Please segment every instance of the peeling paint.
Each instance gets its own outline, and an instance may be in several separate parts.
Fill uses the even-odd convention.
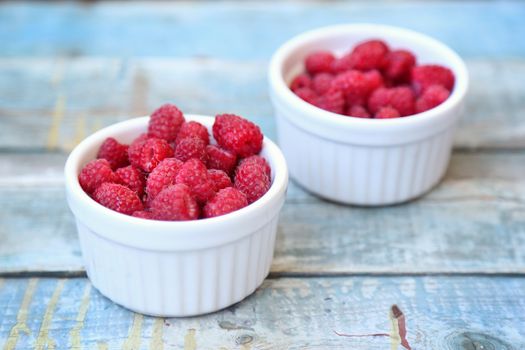
[[[84,326],[84,322],[88,309],[90,300],[91,284],[87,282],[83,294],[82,299],[76,319],[76,323],[70,332],[70,340],[72,349],[82,349],[81,343],[80,332]]]
[[[17,321],[11,330],[4,348],[4,350],[11,350],[15,349],[17,342],[21,332],[29,335],[30,331],[26,324],[28,315],[29,307],[37,286],[38,280],[37,278],[30,279],[26,288],[22,302],[17,315]]]
[[[54,312],[60,296],[65,284],[66,280],[62,279],[59,279],[50,300],[49,300],[42,322],[39,332],[38,336],[35,342],[35,350],[45,350],[43,349],[51,350],[56,348],[56,343],[53,339],[49,337],[49,328],[51,324],[53,317]]]
[[[187,330],[187,333],[184,338],[184,350],[196,350],[197,346],[196,340],[195,335],[196,337],[196,330],[192,328],[191,328]]]
[[[133,318],[133,322],[128,337],[125,341],[122,348],[124,350],[136,350],[140,348],[142,327],[144,316],[136,313]]]

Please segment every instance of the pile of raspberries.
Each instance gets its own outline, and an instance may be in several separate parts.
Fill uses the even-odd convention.
[[[379,119],[403,117],[426,111],[435,107],[447,99],[454,86],[454,76],[451,70],[439,65],[416,65],[416,56],[408,50],[391,50],[384,41],[375,39],[362,42],[340,58],[328,51],[316,51],[307,56],[304,63],[306,72],[299,74],[292,80],[290,88],[301,99],[322,109],[338,114],[361,118],[375,118]]]
[[[86,193],[103,206],[121,213],[145,219],[172,221],[191,220],[220,216],[240,209],[257,200],[267,192],[271,184],[271,169],[266,160],[259,155],[263,144],[263,135],[257,125],[239,116],[231,114],[217,115],[213,125],[213,136],[217,144],[212,144],[206,127],[195,121],[186,121],[182,112],[174,105],[164,104],[151,115],[147,132],[139,136],[129,145],[122,144],[113,138],[107,138],[99,148],[97,158],[84,165],[78,177],[80,185]]]

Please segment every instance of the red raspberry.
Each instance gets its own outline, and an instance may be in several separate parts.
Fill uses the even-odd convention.
[[[147,133],[143,133],[133,141],[130,145],[128,149],[128,157],[131,164],[132,165],[138,168],[140,168],[141,156],[142,147],[149,137]]]
[[[330,88],[328,92],[321,96],[315,101],[315,105],[320,108],[334,113],[341,114],[343,113],[345,106],[345,99],[342,91],[334,88]]]
[[[355,46],[350,56],[351,67],[354,69],[363,70],[380,69],[384,68],[387,61],[386,59],[389,49],[386,43],[381,40],[369,40],[359,44]]]
[[[104,159],[108,160],[113,170],[118,168],[123,167],[129,164],[128,155],[128,145],[120,144],[118,141],[111,137],[108,137],[102,144],[99,149],[97,157],[99,159]]]
[[[230,175],[233,174],[237,161],[237,158],[235,154],[223,149],[222,149],[215,145],[209,145],[206,147],[207,157],[207,167],[210,169],[215,169],[222,170]]]
[[[202,160],[200,161],[206,162],[207,155],[206,150],[206,143],[202,139],[194,137],[189,137],[179,141],[175,149],[174,157],[184,162],[192,158],[196,158]]]
[[[185,184],[190,188],[193,195],[200,204],[204,203],[215,194],[214,186],[213,182],[209,179],[207,169],[203,162],[195,158],[192,158],[184,163],[181,167],[176,177],[176,184]]]
[[[306,88],[311,88],[312,83],[311,79],[309,75],[305,73],[304,73],[297,75],[292,81],[290,85],[290,89],[295,92],[298,89],[308,87]]]
[[[116,170],[116,174],[118,175],[122,182],[122,184],[136,192],[140,199],[144,194],[144,188],[146,183],[146,179],[143,173],[132,165],[126,167],[120,168]]]
[[[246,197],[243,193],[236,189],[231,187],[229,187],[220,190],[214,197],[207,202],[203,209],[203,213],[205,218],[209,218],[227,214],[228,213],[238,210],[248,205],[248,202]]]
[[[143,210],[143,205],[136,192],[122,185],[113,183],[104,183],[93,193],[93,198],[102,205],[112,210],[128,215],[130,215],[134,212]]]
[[[110,163],[105,159],[97,159],[91,161],[84,166],[81,171],[78,177],[80,185],[86,193],[91,194],[102,184],[107,182],[112,183],[120,183],[121,181],[119,177],[115,174],[111,168]]]
[[[416,109],[416,113],[420,113],[426,111],[435,107],[442,103],[449,97],[450,93],[447,89],[440,85],[430,85],[416,101],[415,107]]]
[[[207,146],[209,143],[209,134],[207,128],[201,124],[195,121],[190,121],[188,122],[184,122],[181,127],[177,135],[176,144],[182,140],[189,137],[195,137],[201,139]]]
[[[340,90],[343,92],[347,105],[364,104],[371,90],[369,83],[362,72],[355,70],[351,70],[340,74],[336,76],[332,82],[332,86],[331,88]]]
[[[154,138],[148,138],[142,146],[140,159],[139,168],[147,172],[151,172],[158,164],[162,159],[173,157],[174,153],[173,150],[166,140],[162,139]]]
[[[336,74],[341,73],[342,73],[351,69],[352,69],[352,64],[351,53],[348,53],[335,60],[332,65],[332,72]]]
[[[295,89],[295,94],[300,98],[305,101],[313,105],[318,97],[318,96],[315,92],[315,91],[310,88],[304,87],[305,88],[300,88],[296,90]]]
[[[394,108],[389,106],[385,106],[387,107],[381,107],[375,115],[374,118],[379,119],[383,119],[398,118],[401,116],[399,112]]]
[[[190,220],[196,220],[199,216],[199,206],[191,193],[189,187],[183,184],[176,184],[164,188],[153,200],[151,204],[151,209],[154,217],[159,220],[177,221]]]
[[[184,118],[183,114],[175,105],[169,104],[165,104],[154,111],[151,115],[148,128],[148,133],[153,137],[163,139],[170,142],[175,140],[181,126],[184,122]]]
[[[164,188],[168,186],[176,183],[176,177],[179,171],[183,164],[183,162],[177,159],[173,158],[166,158],[160,162],[150,174],[147,179],[146,184],[146,192],[148,196],[148,202],[155,198]]]
[[[413,68],[411,74],[412,84],[416,92],[420,95],[427,88],[432,85],[441,85],[447,89],[447,90],[451,91],[454,85],[454,76],[451,70],[445,67],[438,65],[422,65]]]
[[[385,69],[385,76],[389,79],[393,81],[404,83],[408,82],[410,78],[410,73],[412,69],[416,63],[416,58],[410,51],[404,50],[395,50],[390,52],[387,56],[387,63]]]
[[[359,118],[369,118],[371,117],[370,114],[367,109],[360,105],[352,105],[347,111],[346,115]]]
[[[367,97],[374,91],[379,88],[384,86],[384,81],[383,77],[379,71],[377,70],[369,70],[371,71],[364,72],[363,75],[365,79],[367,87]]]
[[[249,203],[252,203],[261,197],[267,192],[271,185],[270,178],[267,176],[265,168],[261,165],[254,162],[250,162],[241,164],[237,167],[234,182],[234,187],[245,194]]]
[[[143,210],[144,211],[137,211],[133,212],[132,216],[135,217],[145,219],[154,220],[156,219],[154,214],[152,212]]]
[[[332,65],[335,60],[334,55],[330,52],[326,51],[318,51],[308,55],[305,60],[306,71],[312,75],[319,73],[327,73],[332,71]]]
[[[314,92],[319,95],[326,93],[329,89],[334,78],[333,74],[327,73],[320,73],[316,75],[315,75],[312,81],[313,87]]]
[[[246,158],[242,160],[239,164],[245,164],[243,165],[250,164],[256,164],[260,166],[264,169],[265,174],[267,175],[270,180],[271,178],[271,168],[267,161],[262,157],[258,155],[254,155]]]
[[[209,169],[208,172],[208,178],[212,181],[214,185],[214,189],[216,192],[224,188],[230,187],[233,185],[229,176],[224,171],[215,169]]]
[[[221,115],[217,115],[213,126],[213,135],[220,146],[236,154],[240,157],[246,157],[261,152],[263,140],[263,135],[259,127],[250,121],[236,115],[230,114],[223,114]]]
[[[371,113],[376,114],[382,106],[383,107],[390,106],[397,110],[402,116],[412,115],[415,110],[414,103],[415,105],[415,97],[413,92],[409,87],[401,86],[400,87],[386,88],[380,88],[374,91],[370,97],[368,103],[368,108]]]

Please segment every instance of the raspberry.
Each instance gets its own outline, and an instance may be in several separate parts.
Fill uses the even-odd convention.
[[[292,81],[290,85],[290,89],[295,92],[298,89],[307,87],[311,87],[312,83],[311,79],[308,74],[304,73],[297,75]]]
[[[122,184],[136,192],[140,199],[144,194],[144,188],[146,183],[146,179],[142,172],[136,168],[131,165],[117,169],[116,173],[121,180]]]
[[[396,109],[389,106],[385,106],[387,107],[381,107],[375,115],[374,117],[378,119],[383,119],[398,118],[401,116],[399,112]]]
[[[240,157],[246,157],[254,154],[258,154],[262,149],[263,137],[259,127],[250,121],[236,115],[230,114],[224,114],[220,115],[217,115],[213,126],[213,135],[220,146],[236,154]]]
[[[335,60],[332,65],[332,72],[336,74],[338,73],[342,73],[351,69],[352,69],[351,54],[352,53],[348,53]]]
[[[78,177],[80,185],[86,193],[91,194],[102,184],[107,182],[112,183],[120,183],[121,181],[119,177],[115,174],[111,168],[110,163],[105,159],[97,159],[91,161],[84,166],[81,171]]]
[[[222,149],[215,145],[209,145],[206,147],[207,157],[207,167],[210,169],[215,169],[222,170],[230,175],[233,174],[237,161],[236,155],[226,150]]]
[[[315,75],[312,81],[313,90],[316,94],[321,95],[327,92],[329,89],[334,78],[335,77],[331,74],[327,73],[320,73],[316,75]],[[302,99],[306,100],[305,98]]]
[[[148,128],[148,133],[153,137],[163,139],[167,141],[174,141],[181,126],[184,122],[184,118],[183,114],[175,105],[169,104],[165,104],[154,111],[151,115]]]
[[[146,192],[148,196],[148,202],[155,198],[164,188],[168,186],[176,183],[176,177],[179,171],[183,164],[183,162],[175,158],[166,158],[160,162],[150,174],[147,179],[146,184]]]
[[[347,111],[346,115],[359,118],[369,118],[371,117],[370,114],[367,109],[360,105],[352,105]]]
[[[243,164],[255,164],[259,165],[263,168],[265,173],[268,177],[270,180],[271,178],[271,170],[270,166],[266,160],[262,157],[258,155],[254,155],[249,157],[242,160],[241,159],[240,165]]]
[[[152,212],[143,210],[144,211],[137,211],[133,212],[132,216],[135,217],[145,219],[155,220],[156,218],[154,214]]]
[[[173,221],[194,220],[198,219],[199,215],[199,207],[195,199],[194,199],[188,186],[181,184],[176,184],[164,188],[153,200],[151,204],[151,208],[153,215],[156,219]]]
[[[364,104],[368,95],[371,90],[369,83],[362,72],[355,70],[351,70],[337,75],[332,82],[331,88],[340,90],[343,92],[347,105]]]
[[[447,89],[440,85],[430,85],[416,101],[415,107],[416,109],[416,113],[420,113],[433,108],[437,106],[443,102],[449,97],[450,93]]]
[[[99,159],[104,159],[108,160],[113,170],[118,168],[123,167],[129,164],[128,155],[128,145],[120,144],[118,141],[111,137],[108,137],[102,144],[99,149],[97,157]]]
[[[300,98],[305,101],[313,105],[318,97],[318,96],[315,92],[315,91],[310,88],[306,87],[302,88],[300,88],[296,90],[295,89],[295,94]]]
[[[267,176],[266,171],[262,165],[254,162],[246,162],[248,163],[241,164],[237,167],[234,182],[234,187],[246,195],[248,203],[252,203],[261,197],[267,192],[271,185],[270,178]]]
[[[147,172],[151,172],[158,164],[162,159],[173,157],[174,154],[173,150],[166,140],[162,139],[154,138],[148,138],[142,146],[140,159],[139,168]]]
[[[402,82],[400,83],[407,82],[410,78],[410,73],[412,69],[416,63],[416,59],[414,55],[410,52],[406,50],[395,50],[390,52],[387,56],[387,63],[385,69],[385,76],[389,79],[393,81]]]
[[[229,187],[220,190],[214,197],[207,202],[203,209],[203,213],[205,218],[209,218],[227,214],[228,213],[238,210],[248,205],[248,202],[246,197],[243,193],[236,189],[231,187]]]
[[[113,183],[104,183],[93,193],[93,199],[105,207],[123,214],[130,215],[134,212],[143,210],[143,205],[136,192],[122,185]]]
[[[195,158],[192,158],[184,163],[179,170],[178,174],[176,176],[176,184],[185,184],[190,188],[193,195],[200,204],[204,203],[215,194],[214,186],[213,182],[209,179],[207,169],[203,162]]]
[[[149,137],[147,133],[143,133],[133,141],[130,145],[128,149],[128,157],[131,164],[132,165],[138,168],[140,168],[141,156],[142,147]]]
[[[202,139],[194,137],[188,137],[179,141],[175,149],[174,157],[184,162],[192,158],[196,158],[202,160],[200,161],[206,162],[207,155],[206,150],[206,143]]]
[[[230,177],[224,171],[215,169],[209,169],[208,172],[208,177],[212,182],[214,185],[214,189],[216,192],[224,188],[231,187],[232,183]]]
[[[384,86],[384,81],[383,77],[379,71],[377,70],[369,70],[371,71],[364,72],[363,75],[365,79],[367,88],[367,96],[377,89]]]
[[[189,137],[195,137],[201,139],[207,146],[209,143],[209,136],[207,128],[201,124],[195,121],[190,121],[188,122],[184,122],[181,127],[177,135],[176,144],[182,140]]]
[[[321,96],[315,101],[315,105],[320,108],[334,113],[341,114],[343,113],[345,106],[345,99],[342,91],[334,88],[330,88],[328,92]]]
[[[432,85],[441,85],[448,90],[451,91],[454,85],[454,76],[451,70],[445,67],[438,65],[422,65],[413,68],[411,74],[412,84],[416,92],[420,95],[427,88]]]
[[[389,51],[389,49],[385,42],[378,40],[369,40],[359,44],[355,46],[350,56],[351,68],[361,70],[382,69],[387,62],[386,58]]]
[[[327,73],[332,71],[332,65],[335,60],[334,55],[330,52],[326,51],[318,51],[308,55],[305,60],[306,71],[312,75],[319,73]]]
[[[412,90],[408,87],[400,86],[401,87],[385,88],[380,88],[374,91],[370,97],[368,103],[368,108],[371,113],[376,114],[382,106],[383,107],[390,106],[397,110],[403,117],[414,113],[415,96]]]

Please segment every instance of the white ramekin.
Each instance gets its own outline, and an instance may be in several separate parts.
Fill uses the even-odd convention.
[[[146,220],[124,215],[101,206],[93,200],[82,190],[77,179],[80,170],[84,164],[95,158],[98,147],[108,137],[114,137],[121,142],[129,143],[137,136],[147,130],[148,116],[122,122],[103,129],[86,138],[72,151],[65,165],[65,180],[68,203],[76,220],[85,267],[92,284],[104,295],[118,304],[144,314],[160,316],[187,316],[213,312],[238,302],[253,292],[268,274],[272,260],[279,212],[284,202],[288,179],[287,167],[282,153],[272,141],[265,137],[261,155],[267,159],[272,169],[272,185],[268,192],[257,201],[238,211],[222,216],[203,220],[180,222],[169,222]],[[211,128],[214,118],[194,115],[186,115],[186,120],[195,120]]]
[[[439,182],[446,170],[450,156],[455,126],[461,112],[468,85],[468,74],[464,62],[454,51],[434,39],[419,33],[395,27],[367,24],[351,24],[323,28],[302,34],[290,40],[280,47],[273,56],[269,68],[269,89],[277,120],[279,144],[286,158],[292,178],[306,189],[322,197],[343,203],[361,205],[387,205],[406,201],[423,194]],[[305,56],[316,50],[330,50],[340,54],[352,48],[357,42],[373,38],[383,39],[393,48],[407,48],[416,54],[419,64],[434,63],[449,67],[455,74],[455,86],[449,98],[434,109],[409,117],[393,119],[367,119],[347,117],[322,110],[300,99],[287,87],[294,76],[303,70]]]

